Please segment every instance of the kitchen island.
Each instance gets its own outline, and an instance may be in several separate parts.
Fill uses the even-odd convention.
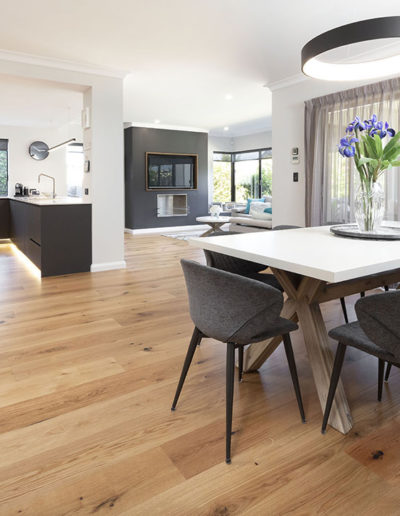
[[[10,238],[17,247],[24,254],[40,269],[42,277],[59,275],[90,271],[92,258],[91,215],[91,204],[80,199],[64,197],[57,198],[14,197],[10,198],[0,198],[0,239]]]

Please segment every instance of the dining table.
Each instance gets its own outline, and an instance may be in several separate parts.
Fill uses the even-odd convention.
[[[254,262],[263,264],[270,269],[279,281],[286,294],[281,316],[299,323],[304,337],[304,341],[322,411],[325,407],[333,364],[333,354],[331,350],[327,329],[321,311],[321,304],[347,296],[400,282],[400,240],[381,240],[350,238],[334,235],[328,226],[314,227],[249,233],[189,239],[190,245]],[[275,337],[247,347],[244,358],[244,372],[257,371],[279,345],[282,337]],[[346,435],[352,427],[352,416],[341,380],[338,386],[329,421],[332,427]]]

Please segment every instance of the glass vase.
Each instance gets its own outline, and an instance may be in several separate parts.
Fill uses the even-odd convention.
[[[356,194],[354,208],[356,221],[361,232],[375,232],[380,228],[384,214],[384,193],[380,184],[376,182],[362,182],[358,189]]]

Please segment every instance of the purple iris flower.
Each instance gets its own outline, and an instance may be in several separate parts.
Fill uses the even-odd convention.
[[[385,129],[387,133],[390,137],[392,137],[396,134],[395,133],[394,129],[390,128],[388,122],[385,122]]]
[[[345,137],[340,140],[340,145],[338,145],[338,149],[340,154],[345,157],[353,157],[355,154],[355,150],[356,152],[355,146],[351,144],[360,141],[356,138]]]
[[[356,130],[362,131],[365,130],[365,125],[363,124],[358,116],[356,116],[354,120],[348,125],[346,129],[346,133],[351,133]]]

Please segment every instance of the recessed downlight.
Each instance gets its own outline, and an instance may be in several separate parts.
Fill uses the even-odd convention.
[[[156,124],[160,124],[160,120],[159,119],[155,119],[154,122]]]
[[[224,126],[223,130],[226,131],[230,130],[229,129],[229,126]]]
[[[233,99],[233,95],[229,93],[225,95],[225,99],[227,100],[231,100]]]

